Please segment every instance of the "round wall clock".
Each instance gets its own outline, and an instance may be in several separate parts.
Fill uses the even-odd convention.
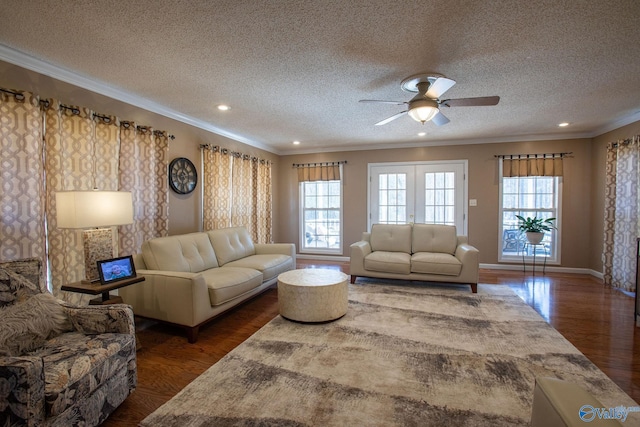
[[[172,190],[179,194],[189,194],[195,189],[197,182],[197,174],[195,166],[189,159],[182,157],[171,160],[169,167],[169,183]]]

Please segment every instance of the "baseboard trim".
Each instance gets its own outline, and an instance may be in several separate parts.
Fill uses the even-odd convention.
[[[320,255],[300,254],[296,254],[296,258],[299,259],[321,260],[326,261],[335,261],[346,262],[351,261],[349,257],[342,256]]]
[[[545,270],[547,272],[551,272],[575,274],[584,274],[593,276],[600,279],[604,279],[602,273],[596,271],[591,269],[581,268],[561,267],[547,266]],[[522,271],[523,269],[522,265],[514,264],[489,264],[481,263],[479,268],[493,270],[517,270]],[[542,272],[542,266],[536,266],[536,272]],[[531,266],[527,264],[527,271],[531,271]]]

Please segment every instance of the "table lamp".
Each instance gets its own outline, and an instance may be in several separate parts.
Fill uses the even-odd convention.
[[[99,280],[96,261],[113,258],[112,226],[124,225],[133,223],[133,206],[131,192],[109,191],[94,191],[66,191],[56,192],[56,213],[57,227],[63,229],[84,229],[83,234],[85,265],[85,282],[95,282]]]

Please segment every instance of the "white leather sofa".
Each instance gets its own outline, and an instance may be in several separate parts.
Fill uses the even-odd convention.
[[[279,274],[295,268],[295,244],[254,244],[247,230],[243,226],[181,235],[155,238],[143,243],[140,254],[134,256],[137,274],[145,277],[145,281],[120,289],[119,294],[127,304],[131,305],[136,315],[182,326],[187,329],[188,341],[196,342],[200,326],[214,317],[274,285]]]
[[[477,293],[477,287],[479,271],[478,250],[469,244],[466,236],[457,236],[455,226],[427,224],[374,224],[370,232],[364,232],[361,241],[351,244],[350,262],[351,283],[355,283],[357,277],[365,277],[470,284],[473,293]]]

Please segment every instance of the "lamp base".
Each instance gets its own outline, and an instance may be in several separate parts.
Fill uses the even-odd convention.
[[[93,283],[99,281],[99,275],[97,267],[97,261],[113,258],[113,246],[112,239],[113,234],[111,228],[102,228],[100,229],[83,230],[85,263],[85,280],[82,281]]]

